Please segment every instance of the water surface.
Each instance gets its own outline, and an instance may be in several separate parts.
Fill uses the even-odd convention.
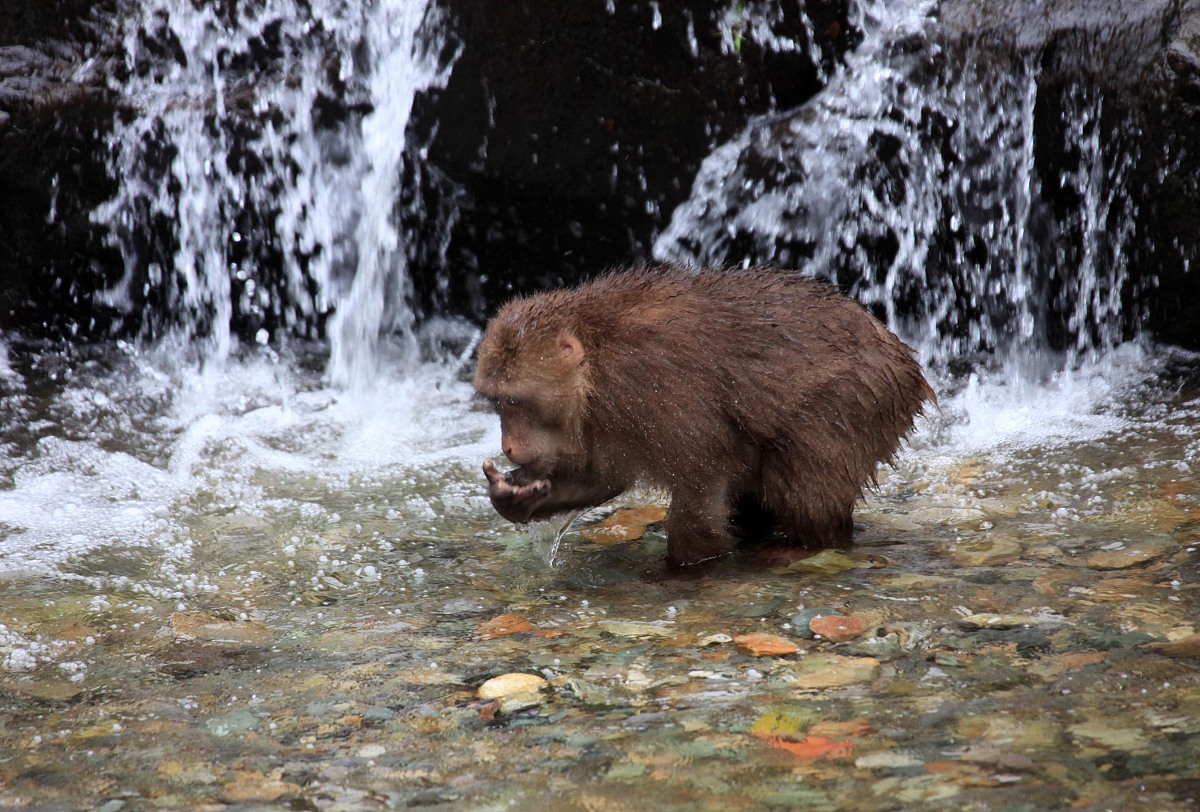
[[[120,345],[58,349],[9,343],[0,381],[0,806],[75,809],[247,807],[366,809],[418,806],[452,809],[898,809],[1193,809],[1200,798],[1197,568],[1200,563],[1200,365],[1169,349],[1123,347],[1092,369],[1016,392],[1000,379],[943,382],[942,413],[931,416],[858,514],[854,549],[797,561],[751,551],[691,574],[668,574],[661,526],[626,544],[597,545],[578,531],[613,508],[583,516],[550,557],[554,528],[516,529],[492,513],[477,464],[499,447],[494,416],[474,403],[458,363],[431,364],[353,392],[327,385],[319,353],[256,350],[201,369],[172,352]],[[546,678],[542,692],[483,702],[476,691],[485,680],[516,671]],[[798,650],[772,656],[736,638],[755,631],[780,636]],[[813,638],[813,616],[849,617],[860,632]],[[641,492],[622,505],[662,504],[661,495]]]

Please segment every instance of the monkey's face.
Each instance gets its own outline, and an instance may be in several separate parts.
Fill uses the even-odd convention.
[[[586,453],[580,438],[580,425],[586,405],[586,370],[581,347],[573,337],[564,334],[543,342],[503,342],[494,334],[488,334],[482,341],[475,383],[477,391],[494,405],[501,421],[502,450],[513,463],[526,469],[528,474],[545,477],[565,468],[578,468],[585,464]]]
[[[496,408],[500,418],[502,450],[511,462],[529,469],[532,474],[545,475],[552,473],[568,454],[573,443],[564,421],[561,406],[530,393],[523,397],[503,396],[496,401]]]

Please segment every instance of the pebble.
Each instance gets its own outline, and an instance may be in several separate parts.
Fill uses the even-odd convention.
[[[642,507],[622,509],[615,512],[603,520],[593,525],[583,528],[579,532],[582,537],[591,543],[605,545],[641,539],[649,525],[662,522],[668,513],[664,507],[656,505],[648,505]]]
[[[968,567],[982,567],[1006,564],[1019,558],[1022,552],[1022,546],[1013,538],[997,533],[990,533],[982,536],[960,539],[942,550],[957,566]]]
[[[785,570],[792,572],[823,575],[832,575],[859,568],[859,562],[842,552],[835,550],[822,550],[821,552],[788,565]]]
[[[782,656],[795,653],[799,650],[797,644],[782,636],[769,633],[748,633],[750,634],[734,635],[733,641],[739,652],[752,656],[760,657],[771,656]]]
[[[833,642],[844,642],[855,639],[865,632],[871,625],[864,619],[852,616],[832,615],[813,617],[809,624],[810,630],[817,635]]]
[[[533,631],[535,627],[522,615],[517,613],[506,613],[480,624],[478,628],[480,639],[493,639],[509,635]]]
[[[477,694],[480,699],[489,700],[519,694],[535,693],[546,687],[547,682],[543,677],[528,673],[514,672],[491,678],[478,687]]]
[[[839,688],[872,681],[878,676],[881,666],[879,661],[872,657],[851,657],[829,654],[814,654],[800,659],[790,674],[780,676],[792,687],[812,689]]]
[[[275,639],[275,633],[268,627],[258,622],[225,620],[204,612],[175,612],[170,617],[171,628],[176,638],[183,640],[246,645],[264,645]]]
[[[811,623],[815,618],[838,615],[838,611],[828,607],[813,607],[815,608],[804,609],[792,616],[791,622],[797,634],[807,639],[814,639],[816,634],[811,628]]]
[[[1024,614],[996,614],[984,613],[966,616],[959,621],[964,626],[981,629],[1007,629],[1019,627],[1043,625],[1062,622],[1062,618]]]
[[[1139,648],[1151,651],[1174,658],[1195,658],[1200,657],[1200,632],[1169,642],[1154,642],[1142,644]]]
[[[1148,540],[1140,540],[1135,542],[1129,541],[1107,549],[1103,548],[1088,555],[1084,560],[1086,565],[1095,569],[1124,569],[1155,560],[1172,551],[1176,545],[1172,542]]]

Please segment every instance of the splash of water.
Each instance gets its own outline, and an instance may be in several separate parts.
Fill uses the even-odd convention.
[[[951,55],[938,43],[930,1],[867,2],[856,5],[864,41],[821,93],[802,109],[757,118],[735,139],[715,150],[702,165],[691,192],[653,248],[656,259],[702,265],[749,262],[773,262],[832,277],[885,317],[888,325],[916,347],[924,363],[938,370],[970,356],[1009,380],[1036,382],[1092,362],[1121,342],[1134,317],[1121,309],[1129,281],[1125,252],[1137,213],[1126,186],[1135,157],[1099,123],[1105,102],[1099,91],[1080,86],[1060,98],[1041,100],[1036,54],[1014,54],[1011,64],[997,65],[994,53],[968,45]],[[1042,106],[1060,111],[1047,130],[1064,141],[1048,148],[1075,156],[1055,177],[1046,178],[1036,160],[1040,147],[1034,126]]]
[[[235,315],[260,323],[258,341],[269,342],[271,328],[313,335],[333,312],[331,377],[346,385],[370,376],[382,336],[396,332],[412,345],[403,239],[396,225],[406,130],[416,95],[445,82],[456,54],[447,52],[440,13],[426,0],[362,0],[358,2],[265,0],[231,5],[150,0],[124,6],[120,17],[125,66],[110,82],[124,109],[108,137],[110,171],[118,186],[115,196],[93,214],[125,258],[125,276],[105,294],[107,303],[128,313],[147,308],[158,313],[146,326],[148,336],[173,335],[184,345],[202,341],[205,358],[222,362],[233,348],[231,322]]]

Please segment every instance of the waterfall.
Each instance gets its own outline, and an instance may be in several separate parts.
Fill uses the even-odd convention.
[[[940,43],[931,0],[864,1],[855,10],[865,39],[821,93],[799,109],[761,116],[704,160],[690,194],[653,247],[656,259],[694,264],[769,262],[829,276],[886,319],[889,325],[917,348],[924,362],[939,368],[968,357],[1020,379],[1032,379],[1089,362],[1117,344],[1135,324],[1121,306],[1129,285],[1125,254],[1137,213],[1127,188],[1133,158],[1101,120],[1106,99],[1083,83],[1044,99],[1036,54],[1015,51],[1008,65],[991,48]],[[1037,163],[1042,152],[1069,156],[1055,172]]]
[[[126,4],[119,17],[125,62],[109,82],[122,110],[108,138],[110,172],[118,187],[114,196],[94,213],[126,260],[123,280],[104,293],[106,303],[127,313],[150,312],[142,331],[149,337],[174,336],[184,343],[200,343],[205,359],[220,361],[232,352],[232,319],[245,319],[265,345],[273,332],[316,335],[330,318],[331,378],[343,385],[370,378],[383,337],[397,333],[413,353],[404,239],[398,224],[407,125],[418,93],[444,84],[457,53],[447,47],[441,14],[426,0],[262,0],[233,4],[141,0]]]

